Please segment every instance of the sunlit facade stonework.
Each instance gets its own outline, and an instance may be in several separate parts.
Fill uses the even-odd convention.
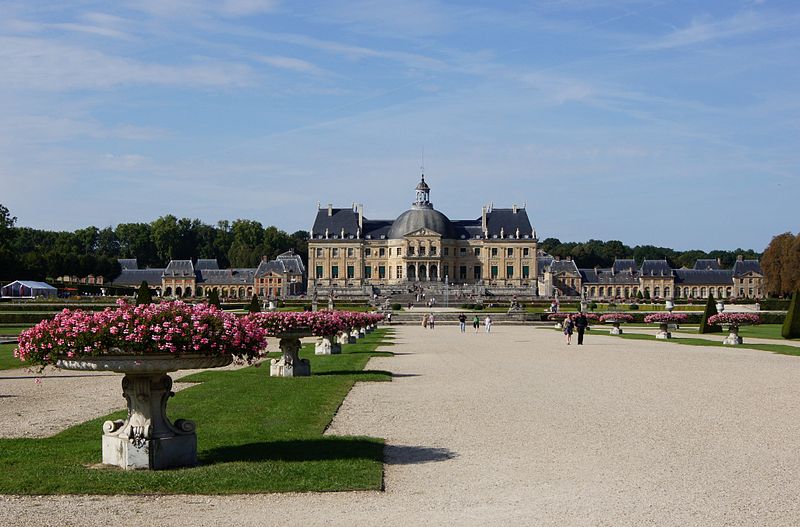
[[[362,206],[346,208],[318,208],[309,243],[309,289],[362,289],[372,286],[400,286],[414,284],[440,284],[446,281],[456,284],[478,284],[525,289],[535,288],[538,274],[537,238],[524,206],[505,208],[483,207],[479,218],[468,220],[452,220],[434,208],[430,200],[430,189],[423,176],[415,190],[416,196],[411,208],[393,220],[372,220],[364,218]]]

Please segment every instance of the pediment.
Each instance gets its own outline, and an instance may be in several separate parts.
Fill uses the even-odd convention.
[[[441,238],[441,234],[438,233],[430,229],[422,228],[415,231],[410,232],[405,235],[405,237],[428,237],[432,236]]]

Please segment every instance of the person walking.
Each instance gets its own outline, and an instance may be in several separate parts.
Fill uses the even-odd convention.
[[[573,322],[572,316],[568,316],[564,319],[563,328],[563,332],[565,336],[567,345],[570,345],[575,325],[574,320]]]
[[[480,320],[477,314],[475,314],[473,320],[473,324],[474,332],[477,333],[478,333],[480,325]]]
[[[428,321],[429,327],[432,331],[435,327],[435,317],[433,313],[430,313]]]
[[[577,345],[583,345],[584,334],[588,326],[588,318],[584,312],[580,312],[575,319],[575,329],[577,332]]]
[[[393,313],[389,312],[386,317],[387,318],[387,322],[390,326],[391,325],[392,319],[392,314]]]
[[[422,318],[422,324],[423,328],[427,329],[428,327],[429,319],[427,314],[424,314]]]
[[[465,314],[461,313],[458,317],[459,322],[460,326],[460,331],[461,333],[465,333],[466,329],[466,322],[467,318],[466,318]]]
[[[487,314],[487,315],[484,321],[486,334],[491,332],[492,322],[491,316]]]

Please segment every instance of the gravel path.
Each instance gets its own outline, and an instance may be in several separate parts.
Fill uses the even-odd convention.
[[[387,438],[386,492],[264,495],[252,496],[0,497],[0,525],[102,525],[134,522],[167,525],[606,525],[610,526],[673,525],[800,525],[800,504],[793,494],[800,482],[800,359],[751,350],[709,348],[587,336],[587,346],[565,346],[558,332],[497,325],[492,334],[460,335],[454,326],[431,331],[413,326],[398,328],[393,357],[373,359],[368,367],[396,372],[393,383],[358,384],[349,395],[328,432],[335,434],[363,434]]]

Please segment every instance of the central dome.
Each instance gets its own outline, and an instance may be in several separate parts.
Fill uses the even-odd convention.
[[[455,239],[453,226],[448,218],[442,213],[431,208],[412,208],[399,216],[393,223],[388,233],[388,239],[401,239],[407,234],[424,228],[435,232],[439,234],[444,238]]]

